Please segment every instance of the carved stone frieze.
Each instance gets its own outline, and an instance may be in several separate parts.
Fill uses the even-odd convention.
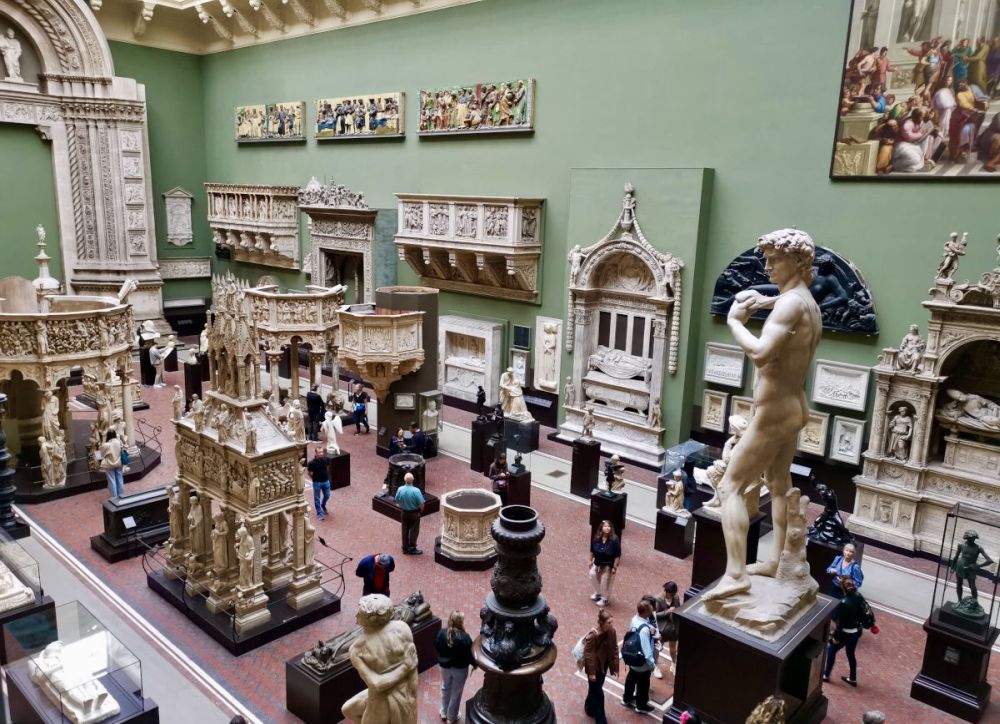
[[[485,296],[500,296],[521,301],[538,302],[540,290],[539,265],[542,251],[541,216],[543,200],[507,197],[444,196],[421,194],[396,194],[399,201],[399,225],[395,240],[400,260],[405,261],[428,287]]]
[[[234,260],[284,268],[299,268],[298,208],[297,204],[298,188],[290,186],[274,186],[207,183],[208,221],[213,233],[215,245],[229,249]]]
[[[498,387],[501,370],[501,345],[503,324],[451,315],[444,315],[439,318],[438,344],[439,388],[446,394],[471,402],[476,402],[477,387],[482,386],[486,394],[486,405],[493,406],[498,402]]]
[[[385,399],[391,383],[420,368],[425,360],[422,334],[423,312],[386,312],[375,315],[359,313],[342,310],[340,314],[341,342],[338,353],[340,363],[372,384],[377,397],[381,402]]]
[[[207,257],[192,258],[167,259],[160,259],[159,264],[161,276],[164,280],[175,279],[204,278],[211,276],[211,258]]]

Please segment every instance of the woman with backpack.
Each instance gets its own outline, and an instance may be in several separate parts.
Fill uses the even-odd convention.
[[[651,674],[655,666],[655,657],[653,643],[654,638],[653,627],[649,620],[652,615],[652,607],[647,600],[640,600],[637,605],[637,612],[630,622],[630,628],[624,637],[621,652],[622,659],[629,669],[625,682],[622,704],[640,713],[648,713],[654,710],[648,703]]]
[[[655,618],[659,631],[661,643],[666,643],[671,663],[670,669],[672,674],[676,672],[678,630],[674,612],[682,605],[678,593],[678,584],[672,580],[663,584],[663,593],[655,598]],[[658,665],[654,672],[655,678],[663,678]]]
[[[609,611],[603,609],[598,612],[598,626],[586,634],[583,640],[583,667],[588,679],[588,690],[584,705],[585,713],[596,720],[597,724],[607,724],[604,702],[603,684],[607,674],[617,677],[619,672],[619,651],[617,643],[617,634],[613,625],[614,619]]]
[[[474,663],[471,638],[464,628],[464,613],[455,610],[449,616],[447,628],[439,630],[436,636],[435,645],[442,677],[440,719],[452,724],[458,721],[464,686],[471,667]]]
[[[827,657],[823,680],[829,683],[838,650],[845,648],[849,666],[849,676],[841,676],[842,680],[853,687],[857,687],[857,665],[855,652],[864,627],[871,629],[876,633],[874,614],[862,595],[858,592],[853,580],[847,576],[840,576],[839,582],[843,595],[832,616],[836,626],[827,647],[826,657]]]
[[[606,606],[608,602],[621,555],[620,541],[615,532],[613,524],[608,520],[602,520],[591,542],[590,557],[590,569],[589,576],[595,591],[590,598],[600,607]]]

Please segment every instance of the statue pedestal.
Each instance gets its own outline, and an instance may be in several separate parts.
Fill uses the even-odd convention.
[[[658,509],[657,513],[654,546],[656,550],[679,559],[684,559],[691,555],[693,550],[695,523],[690,516],[679,516]]]
[[[572,442],[573,449],[571,467],[570,493],[585,498],[589,497],[593,489],[597,487],[599,477],[601,443],[596,440],[577,439]]]
[[[112,563],[141,554],[145,549],[145,544],[153,546],[166,540],[170,536],[167,492],[167,488],[156,488],[135,494],[106,500],[102,503],[104,526],[104,532],[90,538],[91,548]]]
[[[616,493],[610,494],[594,489],[590,495],[591,504],[589,521],[591,526],[591,534],[594,535],[603,520],[610,520],[619,538],[623,538],[623,531],[626,523],[627,493]]]
[[[776,641],[769,642],[738,630],[706,614],[699,594],[686,602],[676,614],[680,637],[685,643],[678,651],[672,706],[664,716],[663,722],[679,722],[684,711],[693,707],[706,721],[743,722],[758,703],[770,695],[780,696],[787,703],[787,722],[802,723],[820,722],[825,716],[828,702],[822,691],[821,672],[830,617],[838,602],[824,595]],[[719,682],[727,682],[724,696],[720,696]],[[699,524],[699,536],[704,528]]]
[[[203,399],[202,376],[202,371],[200,365],[196,364],[184,364],[184,371],[185,411],[190,410],[190,400],[192,394],[197,394],[199,399]]]
[[[397,521],[401,521],[402,515],[402,511],[395,499],[390,496],[385,496],[375,495],[372,499],[372,510],[393,519]],[[440,509],[440,499],[432,494],[424,493],[425,501],[424,511],[421,514],[421,518],[437,513]]]
[[[210,375],[210,367],[208,355],[204,353],[197,352],[198,366],[201,371],[201,378],[203,382],[209,382],[211,378]]]
[[[142,385],[148,387],[153,385],[155,380],[155,369],[151,362],[150,355],[151,343],[144,343],[140,349],[139,355],[140,367],[140,379]]]
[[[843,548],[828,543],[807,539],[806,554],[811,576],[820,583],[820,592],[830,594],[832,577],[826,571],[836,557],[841,554]],[[856,559],[859,563],[862,563],[864,548],[864,542],[855,541]]]
[[[320,674],[302,663],[303,654],[286,661],[286,708],[308,724],[321,724],[344,721],[341,709],[344,703],[356,694],[365,689],[365,685],[348,659],[324,674]],[[440,618],[433,617],[414,626],[412,630],[418,657],[418,673],[437,665],[437,657],[434,646],[435,637],[442,626]]]
[[[508,479],[507,505],[517,505],[530,506],[531,502],[531,472],[525,469],[515,473],[512,473]]]
[[[466,704],[466,721],[470,724],[493,724],[499,721],[523,724],[555,724],[556,718],[554,706],[543,690],[543,675],[554,665],[557,651],[554,646],[549,647],[541,657],[530,664],[508,671],[501,670],[482,652],[481,639],[477,638],[473,644],[473,654],[477,667],[484,672],[484,685]]]
[[[911,684],[910,697],[962,719],[972,722],[979,721],[989,703],[991,687],[987,680],[991,651],[1000,631],[994,627],[986,637],[971,637],[939,621],[940,610],[936,610],[922,626],[927,634],[921,671]]]
[[[329,480],[331,485],[331,489],[334,490],[349,486],[351,483],[351,473],[350,452],[342,452],[337,455],[327,455]]]
[[[483,421],[474,420],[472,424],[472,430],[470,456],[470,468],[474,471],[486,474],[493,459],[488,457],[487,444],[489,440],[498,430],[495,422],[488,420]]]
[[[540,429],[540,423],[535,420],[515,420],[508,418],[504,424],[505,447],[522,453],[528,453],[536,451],[539,447]]]
[[[173,351],[164,361],[164,372],[176,372],[179,370],[178,353],[176,346]]]
[[[697,595],[725,572],[727,554],[721,521],[699,509],[693,513],[692,517],[696,523],[694,552],[691,585],[684,595],[686,601]],[[761,523],[766,516],[761,513],[751,518],[747,538],[747,563],[756,562]]]

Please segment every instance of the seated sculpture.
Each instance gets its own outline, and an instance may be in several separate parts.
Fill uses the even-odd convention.
[[[29,669],[30,677],[53,703],[62,710],[64,716],[76,724],[87,724],[100,721],[118,714],[120,710],[118,703],[101,683],[79,664],[74,667],[65,654],[64,645],[60,640],[47,645],[40,654],[30,660]]]

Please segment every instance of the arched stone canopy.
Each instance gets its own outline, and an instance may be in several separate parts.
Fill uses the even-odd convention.
[[[131,299],[138,320],[152,319],[166,326],[162,319],[162,280],[157,269],[144,88],[133,80],[115,77],[110,49],[90,8],[80,0],[0,0],[0,11],[34,47],[42,67],[40,83],[0,81],[0,122],[34,126],[51,143],[61,251],[66,284],[70,293],[106,295],[116,292],[126,277],[135,278],[139,285]]]

